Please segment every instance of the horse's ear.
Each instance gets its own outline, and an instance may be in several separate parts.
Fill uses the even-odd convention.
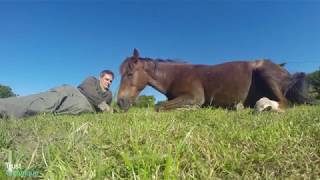
[[[133,56],[135,58],[139,58],[139,53],[137,49],[135,48],[134,47]]]
[[[139,53],[137,49],[135,47],[134,49],[132,59],[134,63],[137,63],[139,59]]]

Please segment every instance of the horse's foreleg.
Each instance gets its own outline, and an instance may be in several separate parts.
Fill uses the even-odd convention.
[[[158,107],[157,106],[156,111],[166,111],[179,108],[184,108],[197,107],[201,107],[201,106],[204,102],[204,97],[189,95],[182,95],[174,99],[170,100],[166,102],[165,102]]]

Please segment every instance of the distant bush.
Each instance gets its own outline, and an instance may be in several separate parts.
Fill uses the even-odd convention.
[[[153,96],[152,96],[143,95],[139,96],[134,104],[135,107],[145,108],[148,107],[154,107],[155,105],[155,97]]]
[[[12,90],[9,86],[1,85],[0,83],[0,98],[4,98],[9,97],[16,96],[16,94],[14,94]]]
[[[311,89],[310,91],[312,92],[310,92],[312,96],[318,98],[316,99],[320,99],[320,70],[313,72],[309,74],[308,75],[308,80],[311,86],[310,89]]]

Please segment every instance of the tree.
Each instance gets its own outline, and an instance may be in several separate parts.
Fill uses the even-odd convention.
[[[134,106],[139,107],[154,107],[155,103],[155,97],[153,96],[142,95],[138,97],[134,105]]]
[[[4,98],[9,97],[16,96],[16,94],[14,94],[12,90],[9,86],[1,85],[0,83],[0,98]]]
[[[311,90],[312,96],[313,96],[320,99],[320,70],[313,72],[307,75],[308,79],[308,80],[311,86]]]

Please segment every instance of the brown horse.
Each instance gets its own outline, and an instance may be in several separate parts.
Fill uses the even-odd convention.
[[[134,49],[133,56],[126,59],[122,64],[120,69],[121,75],[121,81],[120,88],[118,92],[117,101],[121,109],[128,110],[130,106],[141,91],[148,85],[159,91],[167,97],[168,101],[160,105],[156,110],[169,110],[177,108],[195,106],[195,107],[210,106],[215,106],[231,108],[240,103],[247,107],[253,107],[256,101],[262,97],[266,97],[279,102],[280,109],[285,109],[288,104],[288,100],[299,103],[303,103],[307,101],[305,93],[305,74],[303,73],[292,75],[280,65],[273,63],[268,60],[244,61],[230,62],[217,65],[196,65],[185,63],[180,63],[168,60],[164,60],[139,57],[138,51]]]

